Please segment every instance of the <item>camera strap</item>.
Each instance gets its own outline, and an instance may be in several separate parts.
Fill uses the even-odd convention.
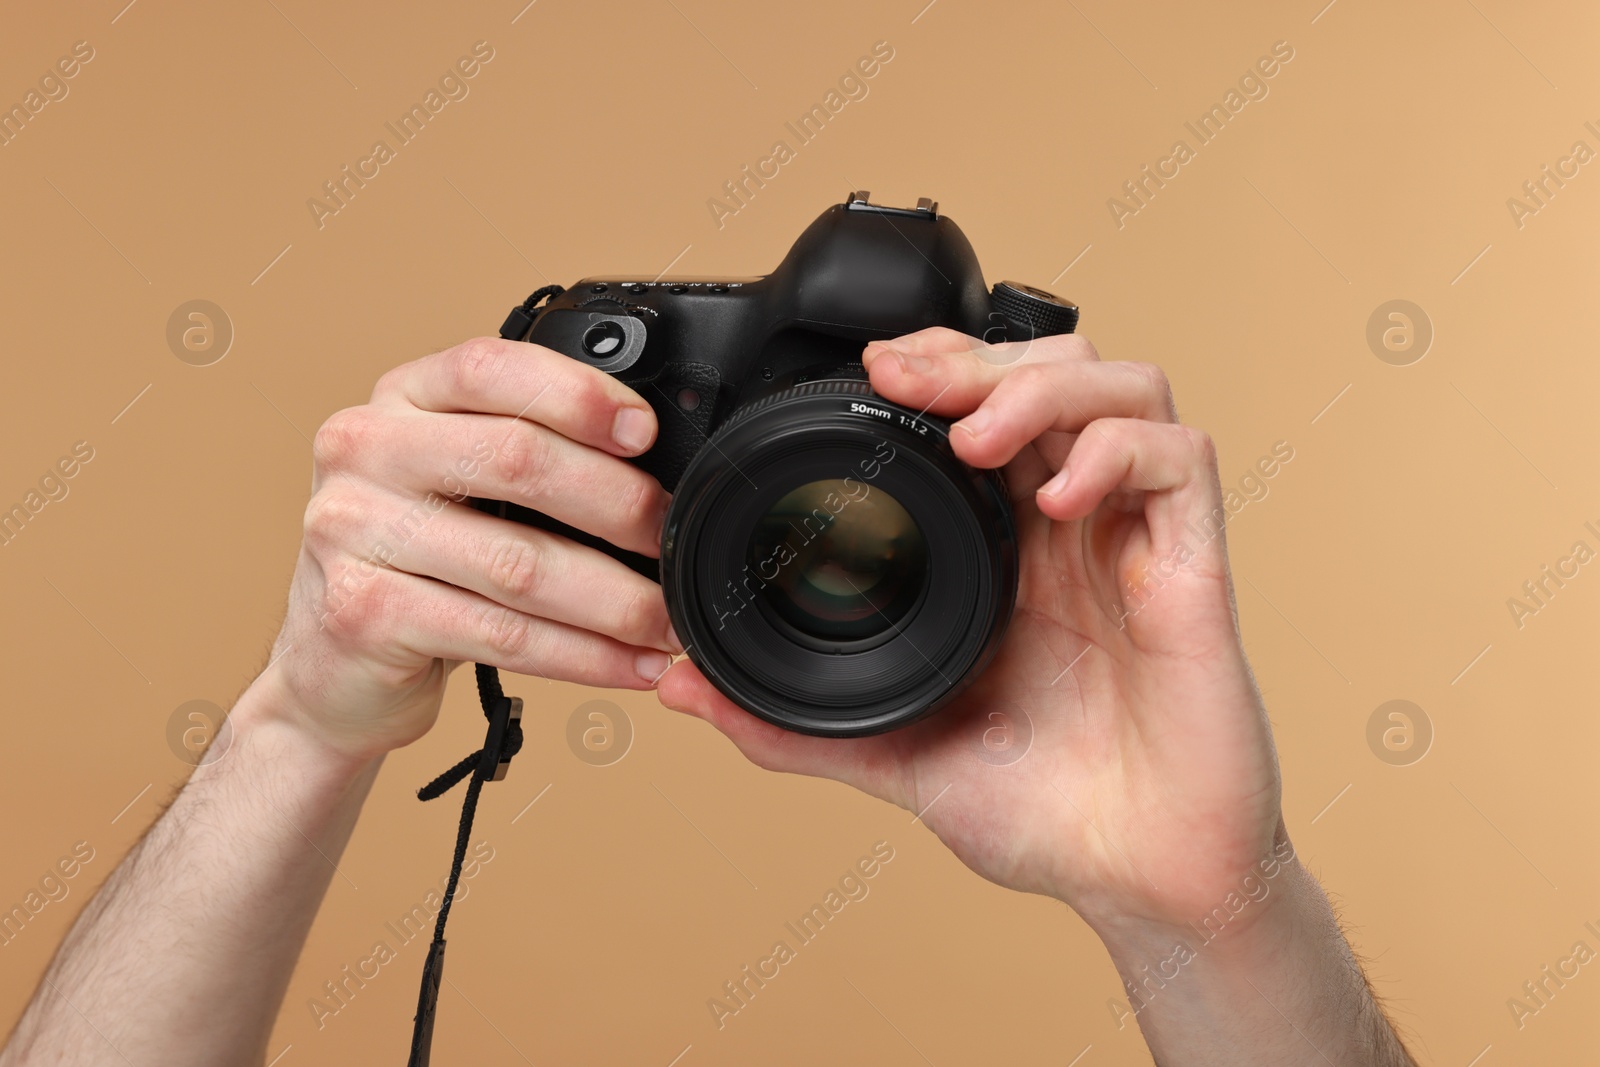
[[[444,931],[461,875],[482,786],[486,782],[501,780],[524,742],[521,724],[522,700],[504,695],[496,668],[481,663],[474,666],[481,706],[488,721],[484,745],[417,791],[419,800],[427,802],[444,794],[470,775],[463,804],[446,892],[436,918],[434,934],[423,969],[407,1067],[428,1067],[446,947]],[[500,331],[503,338],[520,341],[528,335],[538,304],[548,296],[559,294],[564,288],[556,284],[537,290],[511,312]]]
[[[419,800],[428,801],[443,795],[470,774],[459,826],[446,892],[436,918],[434,934],[423,970],[408,1067],[428,1067],[431,1044],[446,947],[444,932],[462,871],[482,784],[503,779],[510,761],[522,748],[523,734],[521,724],[522,700],[504,695],[496,668],[482,664],[474,665],[481,703],[488,723],[484,745],[417,791]]]

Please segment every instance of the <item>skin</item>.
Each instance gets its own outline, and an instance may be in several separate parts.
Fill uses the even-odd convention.
[[[1179,423],[1164,376],[1149,364],[1102,362],[1087,341],[1071,336],[997,348],[943,329],[869,345],[862,358],[883,397],[953,419],[952,446],[968,464],[1003,468],[1019,524],[1022,578],[1016,617],[993,665],[959,699],[923,724],[872,739],[826,740],[786,733],[731,706],[679,652],[658,587],[600,553],[453,503],[468,495],[521,502],[632,550],[655,556],[668,495],[624,460],[649,448],[658,427],[643,399],[599,372],[536,346],[482,338],[398,368],[379,381],[369,404],[337,413],[317,433],[314,486],[285,622],[270,663],[232,709],[228,734],[89,905],[67,937],[0,1058],[0,1067],[39,1063],[259,1063],[295,961],[384,753],[418,739],[434,723],[449,672],[468,660],[593,686],[658,690],[664,705],[709,721],[760,767],[837,779],[915,812],[974,871],[1000,885],[1063,900],[1091,924],[1129,985],[1119,1025],[1136,1021],[1161,1065],[1412,1064],[1374,999],[1320,888],[1295,857],[1280,812],[1280,778],[1266,713],[1241,649],[1223,538],[1204,533],[1221,500],[1211,439]],[[1002,767],[976,757],[997,708],[1025,711],[1033,733],[1027,755]]]

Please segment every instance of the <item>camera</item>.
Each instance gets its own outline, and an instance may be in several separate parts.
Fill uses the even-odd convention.
[[[660,424],[655,446],[632,461],[673,493],[658,560],[621,550],[521,505],[475,500],[475,507],[595,546],[662,584],[672,624],[697,668],[735,704],[786,729],[820,736],[863,736],[902,727],[930,715],[972,681],[991,660],[1013,613],[1018,581],[1017,531],[1000,474],[971,468],[953,455],[945,420],[889,402],[873,392],[859,359],[866,343],[941,325],[992,343],[1072,332],[1079,316],[1076,304],[1016,281],[986,287],[975,253],[961,230],[926,197],[909,209],[873,204],[866,192],[854,192],[813,221],[770,275],[738,278],[591,277],[563,290],[543,289],[510,313],[501,336],[542,345],[616,377],[648,400]]]

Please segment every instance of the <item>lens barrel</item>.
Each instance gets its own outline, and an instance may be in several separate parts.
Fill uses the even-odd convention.
[[[991,659],[1009,621],[1017,592],[1017,533],[1000,475],[967,467],[950,450],[946,423],[884,400],[862,379],[828,378],[783,389],[736,409],[691,462],[676,488],[664,529],[660,575],[674,628],[697,666],[731,701],[786,729],[823,736],[863,736],[901,727],[929,715],[968,684]]]

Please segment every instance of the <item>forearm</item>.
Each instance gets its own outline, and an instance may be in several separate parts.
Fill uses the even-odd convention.
[[[38,1063],[199,1065],[260,1063],[293,967],[380,762],[338,756],[280,716],[282,697],[268,674],[244,693],[230,717],[231,741],[226,752],[203,761],[171,806],[123,861],[77,921],[48,970],[0,1060],[4,1067]]]
[[[1098,928],[1126,985],[1127,999],[1117,1011],[1121,1025],[1136,1020],[1159,1067],[1241,1067],[1302,1065],[1324,1067],[1415,1067],[1378,1005],[1339,927],[1328,900],[1315,879],[1295,861],[1284,865],[1265,898],[1248,903],[1237,913],[1218,909],[1230,921],[1179,925],[1103,924]]]

